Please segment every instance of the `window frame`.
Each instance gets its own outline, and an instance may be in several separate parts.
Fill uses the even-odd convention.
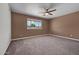
[[[27,22],[30,21],[31,24],[32,20],[34,22],[41,22],[41,25],[40,26],[36,26],[34,27],[28,26],[28,23],[27,25],[27,29],[42,29],[42,20],[37,19],[27,18]]]

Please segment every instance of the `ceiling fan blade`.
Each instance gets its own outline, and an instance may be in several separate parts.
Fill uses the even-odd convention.
[[[46,9],[47,13],[49,9]]]
[[[54,15],[53,14],[49,12],[48,14],[50,15]]]
[[[48,8],[44,8],[44,11],[47,12],[50,10]]]
[[[49,11],[50,12],[56,11],[56,9]]]

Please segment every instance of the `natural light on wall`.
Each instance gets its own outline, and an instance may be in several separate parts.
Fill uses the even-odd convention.
[[[27,18],[27,29],[42,29],[42,20],[33,19],[29,18]]]

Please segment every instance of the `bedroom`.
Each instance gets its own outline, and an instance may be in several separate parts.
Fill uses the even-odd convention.
[[[0,23],[1,27],[0,31],[0,35],[3,35],[0,38],[0,39],[4,39],[2,40],[0,40],[0,54],[3,55],[3,54],[8,55],[78,55],[79,53],[79,3],[7,3],[9,4],[5,3],[1,3],[3,4],[0,4],[1,19],[2,19]],[[7,19],[7,20],[5,23],[4,21]],[[4,36],[5,34],[5,38]],[[7,41],[6,39],[7,37]],[[4,17],[5,16],[7,17]]]

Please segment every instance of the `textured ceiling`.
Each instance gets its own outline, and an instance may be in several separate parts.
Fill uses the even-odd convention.
[[[79,3],[11,3],[9,4],[12,11],[15,12],[24,14],[29,15],[40,17],[49,19],[52,18],[64,15],[78,11],[79,11]],[[43,8],[46,8],[55,9],[57,10],[53,12],[54,15],[43,16],[42,13],[44,11]]]

